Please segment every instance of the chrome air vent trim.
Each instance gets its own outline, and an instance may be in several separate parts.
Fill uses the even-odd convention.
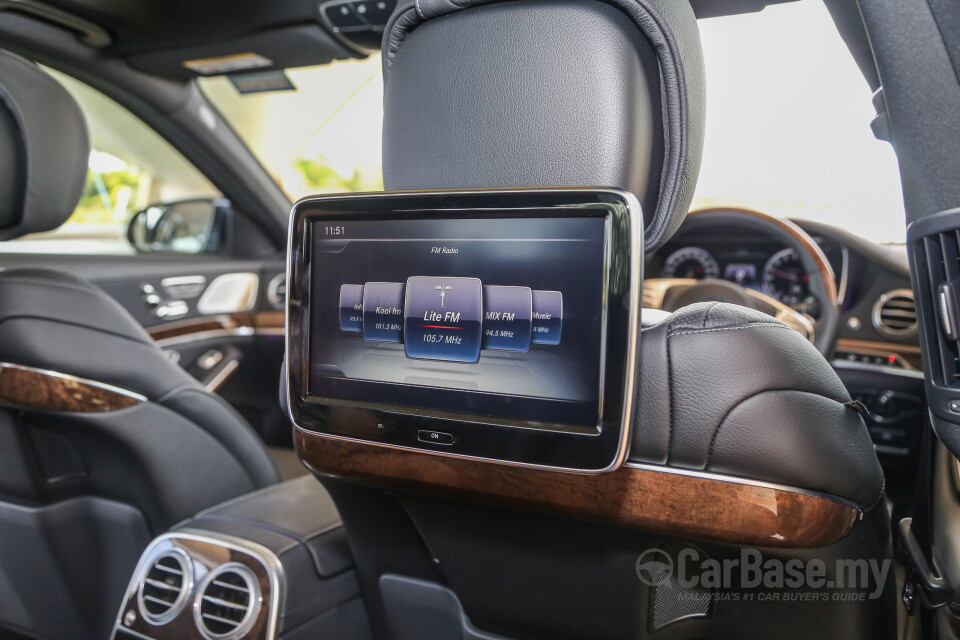
[[[229,562],[218,567],[207,574],[197,592],[193,607],[194,619],[198,629],[206,640],[236,640],[248,633],[259,615],[263,599],[258,581],[252,570],[239,562]]]
[[[871,317],[874,326],[879,333],[890,338],[909,338],[915,336],[918,332],[916,303],[912,289],[894,289],[881,295],[873,306]]]
[[[286,305],[286,272],[277,275],[269,281],[267,292],[267,299],[272,308],[279,310],[284,310]]]
[[[173,619],[182,611],[193,588],[192,562],[185,552],[179,549],[171,549],[160,554],[153,560],[140,581],[137,591],[137,603],[140,614],[150,625],[164,625]]]

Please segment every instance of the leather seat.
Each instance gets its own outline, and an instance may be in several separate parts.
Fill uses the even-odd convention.
[[[99,586],[96,595],[74,585],[73,593],[104,600],[101,611],[91,602],[76,606],[79,618],[90,620],[91,627],[111,618],[116,606],[112,589],[123,586],[142,547],[150,537],[205,508],[280,481],[273,462],[253,429],[223,400],[212,394],[160,352],[144,329],[102,289],[69,274],[45,269],[13,269],[0,272],[0,593],[18,594],[17,599],[0,598],[0,624],[33,629],[56,629],[56,619],[42,613],[52,606],[65,621],[71,608],[57,585],[81,574]],[[0,51],[0,240],[56,228],[72,214],[86,181],[89,146],[85,121],[76,103],[61,85],[28,60]],[[120,536],[125,546],[111,545],[107,560],[92,551],[103,536]],[[59,553],[58,544],[84,539],[84,553]],[[82,626],[66,625],[70,637],[86,637]],[[26,569],[16,570],[23,558],[33,558]],[[47,544],[51,547],[39,552],[35,544]]]
[[[383,158],[385,189],[413,189],[585,185],[612,186],[634,191],[644,206],[646,250],[657,249],[676,231],[688,210],[699,169],[705,116],[703,63],[696,20],[688,3],[676,0],[514,0],[422,0],[400,3],[388,25],[383,47],[385,94]],[[683,533],[615,530],[602,525],[562,520],[410,492],[385,493],[324,479],[344,518],[371,603],[372,623],[385,635],[404,638],[397,611],[412,608],[413,598],[397,589],[395,575],[439,584],[471,623],[499,637],[771,637],[890,638],[895,631],[892,571],[870,599],[821,601],[810,607],[762,598],[690,609],[679,590],[641,589],[630,565],[644,549],[674,550],[687,546],[725,562],[737,558],[742,546],[719,538],[692,539]],[[682,475],[739,483],[747,489],[737,500],[780,490],[851,506],[854,523],[840,540],[817,547],[764,549],[784,561],[891,560],[890,524],[884,501],[884,477],[863,421],[831,366],[806,339],[768,315],[729,304],[703,303],[684,308],[642,331],[635,422],[628,466],[661,473],[664,482]],[[381,522],[389,537],[372,531],[374,513]],[[679,511],[698,508],[698,495],[688,504],[671,505]]]
[[[222,399],[205,391],[197,381],[163,355],[147,333],[120,304],[96,286],[66,273],[42,269],[18,269],[0,271],[0,362],[54,372],[112,386],[142,397],[142,401],[118,411],[56,413],[40,407],[22,407],[29,422],[59,428],[75,444],[88,470],[89,491],[133,504],[144,511],[154,532],[214,504],[277,482],[280,478],[267,451],[252,428]],[[32,63],[0,51],[0,135],[5,136],[0,145],[0,238],[7,239],[56,228],[70,216],[85,184],[89,149],[85,122],[76,103],[62,86]],[[17,397],[2,400],[17,405]]]
[[[683,221],[690,204],[702,153],[705,106],[703,64],[696,21],[688,4],[669,0],[462,1],[424,0],[399,6],[389,25],[383,51],[385,76],[384,179],[386,189],[414,189],[595,184],[629,189],[643,201],[647,252],[661,246]],[[779,483],[842,497],[870,511],[883,493],[883,474],[864,424],[832,367],[807,340],[767,314],[731,304],[703,303],[684,307],[642,333],[636,424],[630,461],[696,471],[710,471],[753,480]],[[557,59],[575,60],[564,65],[550,64]],[[526,81],[535,68],[539,82]],[[513,44],[529,39],[539,46]]]

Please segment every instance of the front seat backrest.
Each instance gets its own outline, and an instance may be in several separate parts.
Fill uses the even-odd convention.
[[[883,598],[820,601],[806,610],[785,600],[772,605],[762,599],[708,603],[703,594],[684,592],[678,585],[641,587],[631,563],[646,549],[666,551],[690,544],[724,562],[736,559],[746,535],[767,554],[794,561],[821,560],[834,572],[837,559],[890,561],[890,521],[883,501],[883,475],[861,416],[831,367],[810,343],[777,320],[749,309],[727,304],[690,305],[645,330],[641,336],[634,436],[625,473],[651,473],[651,486],[628,489],[614,481],[583,485],[582,494],[608,489],[601,497],[616,505],[647,507],[648,525],[634,521],[629,532],[589,521],[585,514],[578,521],[490,504],[444,478],[456,476],[463,484],[482,476],[466,463],[422,461],[441,470],[425,481],[414,463],[408,474],[367,491],[324,478],[351,534],[375,623],[394,632],[410,619],[416,600],[396,576],[442,583],[456,620],[462,617],[499,637],[887,637],[895,630],[892,580],[878,586]],[[684,0],[418,0],[399,4],[383,38],[384,79],[383,183],[387,189],[550,187],[568,185],[619,187],[636,193],[644,208],[646,250],[659,248],[683,222],[699,170],[704,125],[704,66],[692,7]],[[807,530],[838,532],[806,544],[789,538],[788,526],[766,532],[760,524],[772,516],[786,515],[776,498],[779,491],[792,500],[813,499],[837,514],[797,517],[795,524]],[[491,467],[487,473],[503,483],[524,487],[522,476]],[[717,520],[685,529],[686,516],[700,513]],[[393,526],[380,535],[368,523],[393,516]],[[748,517],[736,517],[737,506],[749,503],[757,508]],[[377,552],[408,541],[407,554]],[[696,484],[702,490],[673,493],[676,488]],[[735,532],[720,533],[715,525],[726,522]],[[566,477],[555,482],[567,488],[578,481]],[[640,492],[669,496],[658,503]],[[689,610],[698,596],[705,608]]]
[[[0,270],[0,403],[19,408],[28,422],[61,430],[76,447],[89,471],[86,488],[93,493],[136,505],[145,513],[153,531],[160,531],[201,509],[278,481],[278,474],[266,450],[250,426],[223,400],[205,391],[197,381],[163,355],[146,332],[122,306],[97,286],[66,273],[43,269]],[[86,183],[89,144],[86,124],[78,105],[60,84],[28,60],[0,51],[0,238],[7,239],[56,228],[70,216]],[[28,379],[42,385],[45,371],[116,388],[137,400],[115,411],[88,411],[81,401],[71,407],[54,401],[54,387],[44,395],[14,387],[15,381]]]

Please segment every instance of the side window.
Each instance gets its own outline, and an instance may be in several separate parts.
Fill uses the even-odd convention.
[[[149,126],[111,99],[80,81],[46,67],[44,70],[61,82],[78,103],[87,121],[91,145],[86,186],[78,205],[67,222],[57,229],[0,243],[0,252],[119,255],[137,253],[127,240],[127,227],[134,214],[155,204],[191,199],[219,197],[219,192],[195,167]]]

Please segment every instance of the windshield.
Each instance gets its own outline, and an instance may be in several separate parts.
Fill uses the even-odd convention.
[[[870,90],[835,27],[823,3],[807,0],[765,8],[762,12],[699,21],[707,70],[707,123],[703,161],[692,208],[721,205],[744,206],[776,215],[812,219],[842,227],[873,241],[905,242],[905,220],[897,163],[890,144],[875,139],[869,126],[874,114]],[[200,79],[201,87],[293,200],[314,193],[377,190],[383,188],[380,172],[382,105],[380,58],[361,60],[287,71],[297,91],[240,95],[227,78]]]

